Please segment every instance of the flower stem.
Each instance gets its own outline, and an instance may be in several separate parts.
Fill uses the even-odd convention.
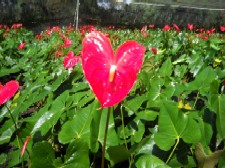
[[[109,107],[108,110],[106,124],[105,130],[104,139],[102,150],[102,157],[101,168],[104,168],[104,164],[105,152],[106,148],[105,150],[106,146],[106,144],[108,131],[108,127],[110,116],[111,107]]]
[[[177,137],[177,139],[176,143],[173,148],[173,149],[168,158],[166,162],[166,165],[168,163],[173,155],[176,148],[179,143],[179,137]]]

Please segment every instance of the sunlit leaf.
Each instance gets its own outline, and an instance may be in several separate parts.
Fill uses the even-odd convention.
[[[163,150],[168,150],[174,145],[176,140],[180,138],[182,138],[185,142],[190,143],[194,143],[200,141],[201,135],[201,134],[200,130],[196,121],[191,118],[187,115],[179,111],[176,103],[169,101],[165,101],[161,106],[160,112],[159,115],[159,132],[155,134],[155,140],[158,146]],[[195,130],[194,132],[192,131]]]
[[[144,154],[146,155],[142,155],[139,157],[138,158],[135,163],[135,166],[138,168],[169,168],[169,166],[168,166],[161,160],[157,157],[153,155],[152,155]]]

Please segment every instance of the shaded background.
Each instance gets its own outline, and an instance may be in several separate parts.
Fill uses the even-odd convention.
[[[206,27],[204,28],[218,27],[221,25],[225,25],[225,0],[217,0],[216,2],[213,0],[80,0],[79,11],[79,25],[91,24],[103,26],[110,25],[132,27],[140,27],[146,24],[155,24],[156,27],[162,27],[166,24],[170,25],[174,23],[181,27],[186,27],[187,23],[192,23],[198,27]],[[28,28],[36,30],[44,28],[48,25],[67,25],[70,23],[74,24],[74,17],[76,10],[76,0],[0,0],[0,24],[9,24],[21,22]]]

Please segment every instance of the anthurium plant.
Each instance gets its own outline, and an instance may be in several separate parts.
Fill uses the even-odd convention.
[[[144,26],[140,29],[129,29],[109,27],[105,28],[98,28],[91,25],[84,26],[77,30],[71,25],[64,27],[48,27],[40,33],[36,35],[19,24],[15,24],[11,26],[0,25],[0,158],[0,167],[44,167],[53,168],[62,167],[73,168],[126,167],[130,168],[157,167],[202,167],[206,168],[225,167],[224,141],[225,137],[225,69],[225,47],[224,24],[217,28],[206,29],[197,27],[190,23],[185,29],[180,29],[178,24],[166,25],[162,28],[157,28],[152,24]]]

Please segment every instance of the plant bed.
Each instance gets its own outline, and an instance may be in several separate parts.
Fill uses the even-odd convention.
[[[0,99],[5,98],[0,107],[0,167],[101,167],[102,161],[102,154],[105,148],[104,163],[105,167],[206,167],[223,167],[225,163],[224,145],[225,131],[225,96],[224,92],[225,82],[225,50],[224,25],[218,30],[213,29],[194,28],[190,23],[185,30],[180,30],[175,24],[171,26],[167,25],[162,29],[154,28],[154,25],[145,26],[141,29],[116,29],[112,26],[96,30],[94,26],[84,26],[77,30],[70,26],[60,28],[56,26],[47,28],[37,35],[26,29],[19,24],[15,24],[11,27],[1,25],[0,30]],[[123,63],[123,67],[117,60],[113,64],[110,55],[111,48],[118,52],[111,56],[117,56]],[[95,84],[101,80],[112,85],[113,92],[104,87],[104,83]],[[113,98],[108,101],[100,93],[108,92],[113,94]],[[6,84],[10,81],[17,81],[16,91]],[[112,84],[112,83],[121,77],[122,85]],[[86,64],[86,58],[91,60],[94,64]],[[142,60],[138,57],[144,51],[144,55]],[[111,65],[108,69],[103,65],[109,63]],[[103,136],[108,129],[107,139]],[[105,79],[105,71],[110,74]],[[135,55],[128,53],[134,50]],[[105,130],[107,122],[109,127]],[[123,77],[119,72],[123,71]],[[135,69],[135,73],[131,73]]]

